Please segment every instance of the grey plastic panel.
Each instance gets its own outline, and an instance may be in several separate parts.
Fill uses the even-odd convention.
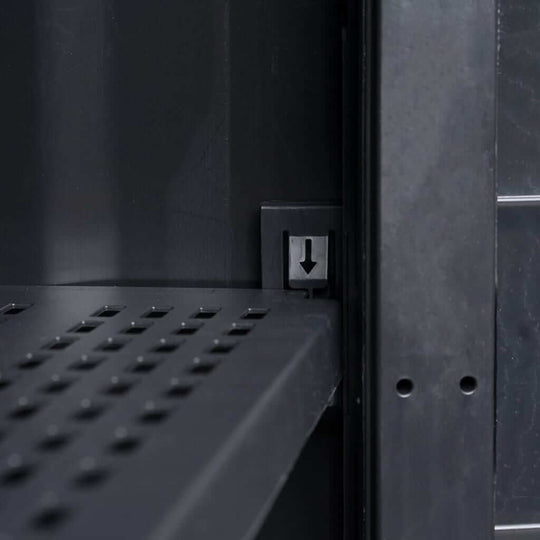
[[[538,271],[540,267],[540,253],[538,246],[540,227],[540,204],[530,205],[499,205],[498,302],[499,306],[498,321],[497,428],[497,479],[496,518],[498,524],[540,523],[540,472],[538,468],[540,461],[540,417],[538,412],[540,367],[539,361],[540,339],[540,291],[538,285]]]
[[[13,538],[96,539],[253,538],[277,495],[301,449],[329,401],[339,381],[339,305],[332,300],[305,300],[297,293],[237,290],[75,287],[23,288],[1,287],[0,292],[0,353],[2,414],[0,424],[0,537]]]
[[[384,540],[423,540],[490,539],[493,533],[495,283],[495,193],[494,176],[495,4],[490,0],[447,2],[442,0],[415,2],[381,1],[380,86],[380,121],[378,233],[375,255],[378,267],[376,357],[376,473],[377,529],[375,537]]]
[[[498,149],[497,170],[499,195],[529,194],[540,194],[540,143],[540,109],[539,105],[540,93],[540,3],[527,0],[498,0],[499,14],[498,20],[499,38],[497,121],[498,127]]]

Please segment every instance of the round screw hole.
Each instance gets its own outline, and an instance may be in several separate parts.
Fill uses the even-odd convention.
[[[477,387],[477,381],[475,377],[469,376],[464,376],[460,381],[460,387],[462,392],[467,395],[471,395],[472,394],[476,391]]]
[[[413,380],[407,378],[403,378],[398,381],[396,385],[396,390],[399,396],[405,398],[410,396],[414,388]]]

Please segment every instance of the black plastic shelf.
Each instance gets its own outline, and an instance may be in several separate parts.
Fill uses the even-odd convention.
[[[339,309],[335,301],[305,299],[299,294],[275,291],[96,287],[0,287],[0,400],[0,538],[145,539],[253,538],[299,453],[339,382]]]

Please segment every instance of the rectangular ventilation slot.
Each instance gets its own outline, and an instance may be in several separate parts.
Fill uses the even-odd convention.
[[[228,335],[239,336],[243,336],[248,334],[255,326],[253,323],[233,323],[230,329],[226,332]]]
[[[54,340],[43,347],[45,349],[57,351],[64,350],[78,340],[76,338],[62,337],[56,337]]]
[[[75,412],[73,416],[76,420],[89,421],[96,419],[98,417],[104,412],[105,408],[103,404],[95,402],[89,399],[83,399],[80,403],[79,407]]]
[[[249,308],[242,314],[241,318],[244,319],[260,319],[264,318],[267,314],[269,310],[265,308]]]
[[[139,421],[145,423],[158,423],[164,420],[169,414],[169,410],[159,405],[152,401],[147,401],[144,406],[142,412],[139,417]]]
[[[125,347],[130,340],[114,338],[108,338],[107,340],[99,345],[96,350],[104,351],[109,352],[115,352],[119,351]]]
[[[195,386],[193,382],[185,380],[175,377],[170,379],[168,388],[165,394],[170,397],[185,397],[192,392]]]
[[[172,333],[182,335],[192,335],[196,333],[205,323],[194,321],[189,321],[187,322],[182,322],[179,328]]]
[[[33,471],[33,465],[18,454],[11,454],[7,459],[7,465],[1,476],[3,483],[9,484],[13,484],[21,482],[27,479]]]
[[[115,316],[123,310],[126,306],[110,305],[105,305],[96,312],[95,312],[93,316],[97,317],[110,318]]]
[[[212,345],[209,351],[214,354],[225,354],[229,353],[234,349],[237,344],[237,341],[225,340],[214,340]]]
[[[158,318],[162,318],[166,316],[172,309],[172,307],[159,307],[153,306],[151,309],[142,315],[142,318],[149,318],[153,319]]]
[[[131,432],[124,427],[118,427],[114,433],[113,440],[109,447],[110,451],[119,454],[125,454],[132,453],[140,447],[142,443],[141,437]]]
[[[157,366],[159,362],[157,359],[147,358],[143,356],[139,356],[133,363],[128,366],[127,370],[137,373],[148,373],[154,370]]]
[[[151,349],[151,352],[160,353],[171,353],[177,350],[181,343],[182,342],[172,342],[162,339],[156,346]]]
[[[49,355],[36,354],[28,353],[18,364],[19,369],[34,369],[38,367],[47,360],[49,359]]]
[[[104,482],[108,476],[108,470],[96,460],[91,457],[86,457],[81,460],[78,472],[75,477],[74,480],[75,485],[80,488],[92,488]]]
[[[113,376],[110,380],[108,385],[104,388],[104,393],[117,396],[126,394],[134,385],[135,381],[122,378],[118,376]]]
[[[15,419],[25,419],[34,415],[38,411],[39,407],[37,403],[26,397],[20,397],[17,401],[16,406],[10,411],[10,416]]]
[[[73,380],[69,378],[64,377],[59,374],[53,374],[49,380],[43,388],[44,392],[52,394],[57,394],[62,392],[68,388],[73,382]]]
[[[123,329],[120,333],[124,334],[133,335],[139,335],[145,332],[151,325],[151,324],[140,323],[132,322],[127,328]]]
[[[55,424],[51,424],[46,429],[44,435],[37,445],[39,449],[46,452],[55,451],[67,445],[72,438],[72,434]]]
[[[96,367],[107,358],[100,356],[82,355],[80,359],[73,363],[70,367],[72,370],[85,371],[90,371]]]
[[[0,315],[17,315],[21,313],[32,306],[32,304],[23,304],[11,303],[0,309]]]
[[[217,364],[215,361],[205,360],[199,358],[195,358],[192,362],[191,366],[189,369],[189,371],[195,374],[208,374],[216,368]]]
[[[32,523],[35,528],[40,530],[49,532],[58,527],[66,520],[69,515],[68,508],[58,504],[56,500],[51,500],[51,502],[45,501],[45,502],[33,518]]]
[[[98,328],[102,323],[98,321],[82,321],[68,331],[71,333],[79,333],[86,334],[91,332]]]
[[[200,319],[208,319],[212,318],[219,312],[221,308],[219,307],[200,307],[195,313],[191,315],[191,318]]]

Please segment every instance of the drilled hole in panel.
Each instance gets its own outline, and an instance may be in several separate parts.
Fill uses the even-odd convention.
[[[77,338],[67,337],[63,337],[57,336],[54,340],[50,342],[43,347],[45,349],[57,351],[65,349],[77,341]]]
[[[50,356],[42,354],[38,354],[28,353],[18,364],[19,369],[23,369],[25,370],[30,369],[34,369],[38,367],[50,358]]]
[[[0,309],[0,315],[18,315],[32,306],[32,304],[25,304],[11,303]]]
[[[125,347],[130,341],[126,339],[114,338],[110,337],[95,349],[106,352],[115,352],[119,351]]]
[[[69,330],[70,333],[79,333],[86,334],[90,333],[100,326],[103,322],[95,321],[82,321]]]
[[[191,315],[191,318],[200,319],[208,319],[212,318],[219,312],[221,308],[219,307],[207,307],[201,306],[196,312]]]
[[[249,308],[242,314],[241,318],[244,319],[261,319],[265,317],[268,313],[270,309],[264,308]]]
[[[408,397],[412,394],[414,387],[413,380],[406,378],[402,378],[397,382],[396,386],[396,390],[399,396],[404,398]]]
[[[233,323],[230,329],[226,332],[228,335],[239,336],[243,336],[248,334],[256,326],[252,323]]]
[[[173,332],[174,334],[185,335],[193,335],[205,324],[199,321],[188,321],[180,323],[180,327]]]
[[[145,312],[142,316],[142,318],[152,318],[150,319],[162,318],[166,316],[172,309],[172,307],[168,306],[163,307],[153,306],[149,311]]]
[[[475,377],[471,376],[464,376],[460,381],[460,387],[462,392],[467,395],[471,395],[472,394],[476,391],[477,387],[477,381]]]
[[[125,309],[125,306],[113,305],[105,305],[94,313],[93,316],[95,317],[110,318],[115,316],[123,310]]]
[[[225,354],[230,353],[234,349],[238,342],[231,340],[219,340],[217,339],[213,341],[210,351],[213,354]]]
[[[86,355],[82,355],[80,359],[79,359],[70,366],[71,369],[81,371],[87,371],[91,370],[95,368],[107,358],[102,356]]]
[[[145,332],[151,325],[151,323],[141,323],[131,322],[129,326],[121,331],[122,334],[135,335],[139,335]]]

